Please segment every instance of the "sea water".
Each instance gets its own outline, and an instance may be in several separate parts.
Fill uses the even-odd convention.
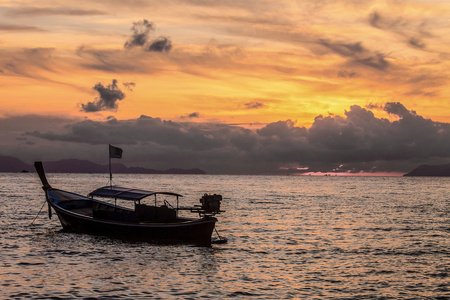
[[[171,191],[183,194],[182,203],[188,205],[197,204],[203,193],[219,193],[223,195],[222,207],[226,212],[218,216],[217,227],[220,235],[228,239],[228,244],[215,244],[210,247],[198,247],[190,245],[162,245],[147,243],[132,243],[103,237],[63,232],[56,215],[49,221],[39,178],[35,173],[7,174],[0,174],[0,298],[35,299],[201,299],[450,299],[450,178],[373,177],[250,176],[192,175],[115,175],[114,182],[119,185],[162,191]],[[48,174],[49,183],[56,187],[85,195],[94,189],[109,182],[106,174]]]

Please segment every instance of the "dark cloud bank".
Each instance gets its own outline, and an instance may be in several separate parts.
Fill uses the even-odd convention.
[[[370,105],[371,109],[382,109],[398,118],[397,122],[375,117],[371,110],[354,105],[342,116],[317,116],[310,128],[295,126],[295,122],[288,120],[271,123],[255,131],[231,125],[165,121],[158,118],[144,116],[130,120],[117,120],[113,118],[103,122],[87,120],[75,123],[67,127],[63,133],[33,131],[25,134],[25,138],[51,142],[55,145],[61,142],[80,144],[88,153],[90,148],[95,148],[112,143],[125,149],[123,162],[130,165],[158,168],[176,167],[189,168],[198,167],[210,173],[261,174],[320,172],[407,172],[422,163],[447,163],[450,159],[450,124],[436,122],[422,117],[404,107],[401,103],[390,102],[383,105]]]

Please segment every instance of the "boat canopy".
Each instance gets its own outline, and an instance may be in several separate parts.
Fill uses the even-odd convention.
[[[182,195],[176,193],[166,192],[159,192],[149,191],[138,189],[129,188],[116,186],[105,186],[95,190],[88,195],[89,197],[98,196],[98,197],[111,198],[119,199],[136,201],[152,195],[162,194],[166,195],[170,195],[180,197],[182,197]]]

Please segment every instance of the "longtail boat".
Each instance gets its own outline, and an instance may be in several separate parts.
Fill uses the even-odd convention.
[[[35,167],[42,183],[49,209],[49,215],[50,219],[53,211],[55,211],[64,230],[82,233],[101,235],[128,240],[165,243],[184,243],[209,246],[212,242],[223,243],[227,240],[220,237],[216,240],[211,240],[217,220],[216,215],[223,212],[220,208],[222,196],[214,194],[204,194],[200,199],[200,204],[186,207],[180,206],[179,202],[182,195],[170,192],[151,191],[110,185],[99,188],[93,191],[86,196],[54,188],[48,183],[42,162],[35,162]],[[186,211],[196,214],[195,218],[180,216],[180,211]],[[131,201],[130,205],[118,205],[118,201]],[[98,198],[110,198],[109,202]],[[168,197],[174,198],[172,202],[167,200]],[[164,198],[163,202],[157,198]]]

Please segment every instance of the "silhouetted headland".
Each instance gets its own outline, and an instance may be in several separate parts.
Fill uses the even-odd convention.
[[[445,177],[450,176],[450,164],[445,164],[447,165],[422,165],[416,168],[410,172],[404,175],[405,176],[432,176]]]
[[[109,166],[97,164],[86,160],[70,159],[56,161],[46,162],[45,161],[46,171],[50,173],[109,173]],[[112,164],[113,173],[137,174],[207,174],[202,170],[197,168],[191,169],[171,168],[167,170],[161,170],[138,167],[128,167],[120,163]],[[34,167],[16,158],[8,156],[0,156],[0,172],[34,172]]]

